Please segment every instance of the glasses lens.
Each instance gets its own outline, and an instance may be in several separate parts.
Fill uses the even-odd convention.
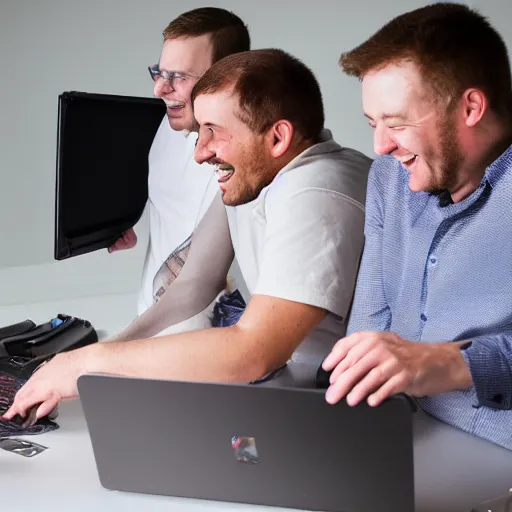
[[[149,72],[152,79],[155,82],[159,75],[160,77],[160,72],[157,65],[153,65],[153,66],[148,67]]]

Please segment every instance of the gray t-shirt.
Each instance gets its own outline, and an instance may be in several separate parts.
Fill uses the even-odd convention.
[[[372,160],[358,151],[340,146],[332,138],[330,131],[324,130],[320,142],[304,151],[281,170],[271,184],[264,188],[256,200],[242,206],[226,207],[232,241],[243,278],[251,295],[265,295],[316,306],[327,311],[328,315],[310,334],[295,353],[292,360],[318,364],[328,353],[336,341],[345,335],[347,316],[350,308],[360,258],[364,242],[364,208],[368,173]]]

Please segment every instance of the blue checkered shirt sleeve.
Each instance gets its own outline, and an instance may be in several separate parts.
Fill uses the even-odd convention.
[[[379,180],[382,176],[376,171],[374,163],[369,176],[367,191],[366,211],[364,232],[365,236],[365,244],[357,281],[355,295],[348,326],[347,334],[363,330],[368,331],[388,331],[391,323],[391,312],[384,293],[384,284],[382,247],[383,241],[383,220],[384,212],[383,195],[380,191],[383,185]]]

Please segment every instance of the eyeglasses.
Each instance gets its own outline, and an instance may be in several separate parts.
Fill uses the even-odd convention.
[[[163,71],[159,69],[158,65],[148,66],[149,73],[154,83],[161,79],[168,81],[171,88],[176,89],[176,87],[179,87],[184,84],[187,80],[191,80],[198,79],[198,77],[186,74],[175,72]]]

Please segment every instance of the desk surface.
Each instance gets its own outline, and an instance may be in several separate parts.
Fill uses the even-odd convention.
[[[13,509],[28,510],[40,508],[42,503],[51,504],[51,511],[69,510],[110,510],[113,506],[126,512],[143,510],[175,512],[232,511],[278,511],[273,508],[166,497],[133,494],[106,490],[101,487],[97,475],[92,449],[79,400],[61,404],[58,421],[61,429],[43,435],[27,438],[49,447],[44,453],[30,459],[0,450],[0,488],[10,491],[2,495],[2,503],[6,510]],[[417,512],[469,512],[472,506],[482,501],[507,493],[512,484],[512,452],[473,437],[419,413],[416,418],[415,431],[415,469]]]
[[[49,447],[44,453],[30,459],[0,450],[0,487],[2,491],[2,507],[6,510],[68,510],[81,511],[118,509],[127,512],[145,510],[151,511],[182,512],[258,511],[273,512],[283,509],[126,493],[104,490],[98,480],[92,449],[80,404],[77,400],[61,404],[58,422],[61,429],[47,434],[27,438]],[[479,502],[506,494],[512,486],[512,452],[467,434],[435,420],[420,412],[415,417],[415,445],[414,450],[417,512],[468,512]],[[59,311],[89,319],[106,337],[122,327],[130,320],[133,307],[130,303],[133,297],[118,296],[101,299],[93,298],[78,300],[64,305],[58,303],[10,307],[0,309],[0,326],[29,318],[41,323]]]

